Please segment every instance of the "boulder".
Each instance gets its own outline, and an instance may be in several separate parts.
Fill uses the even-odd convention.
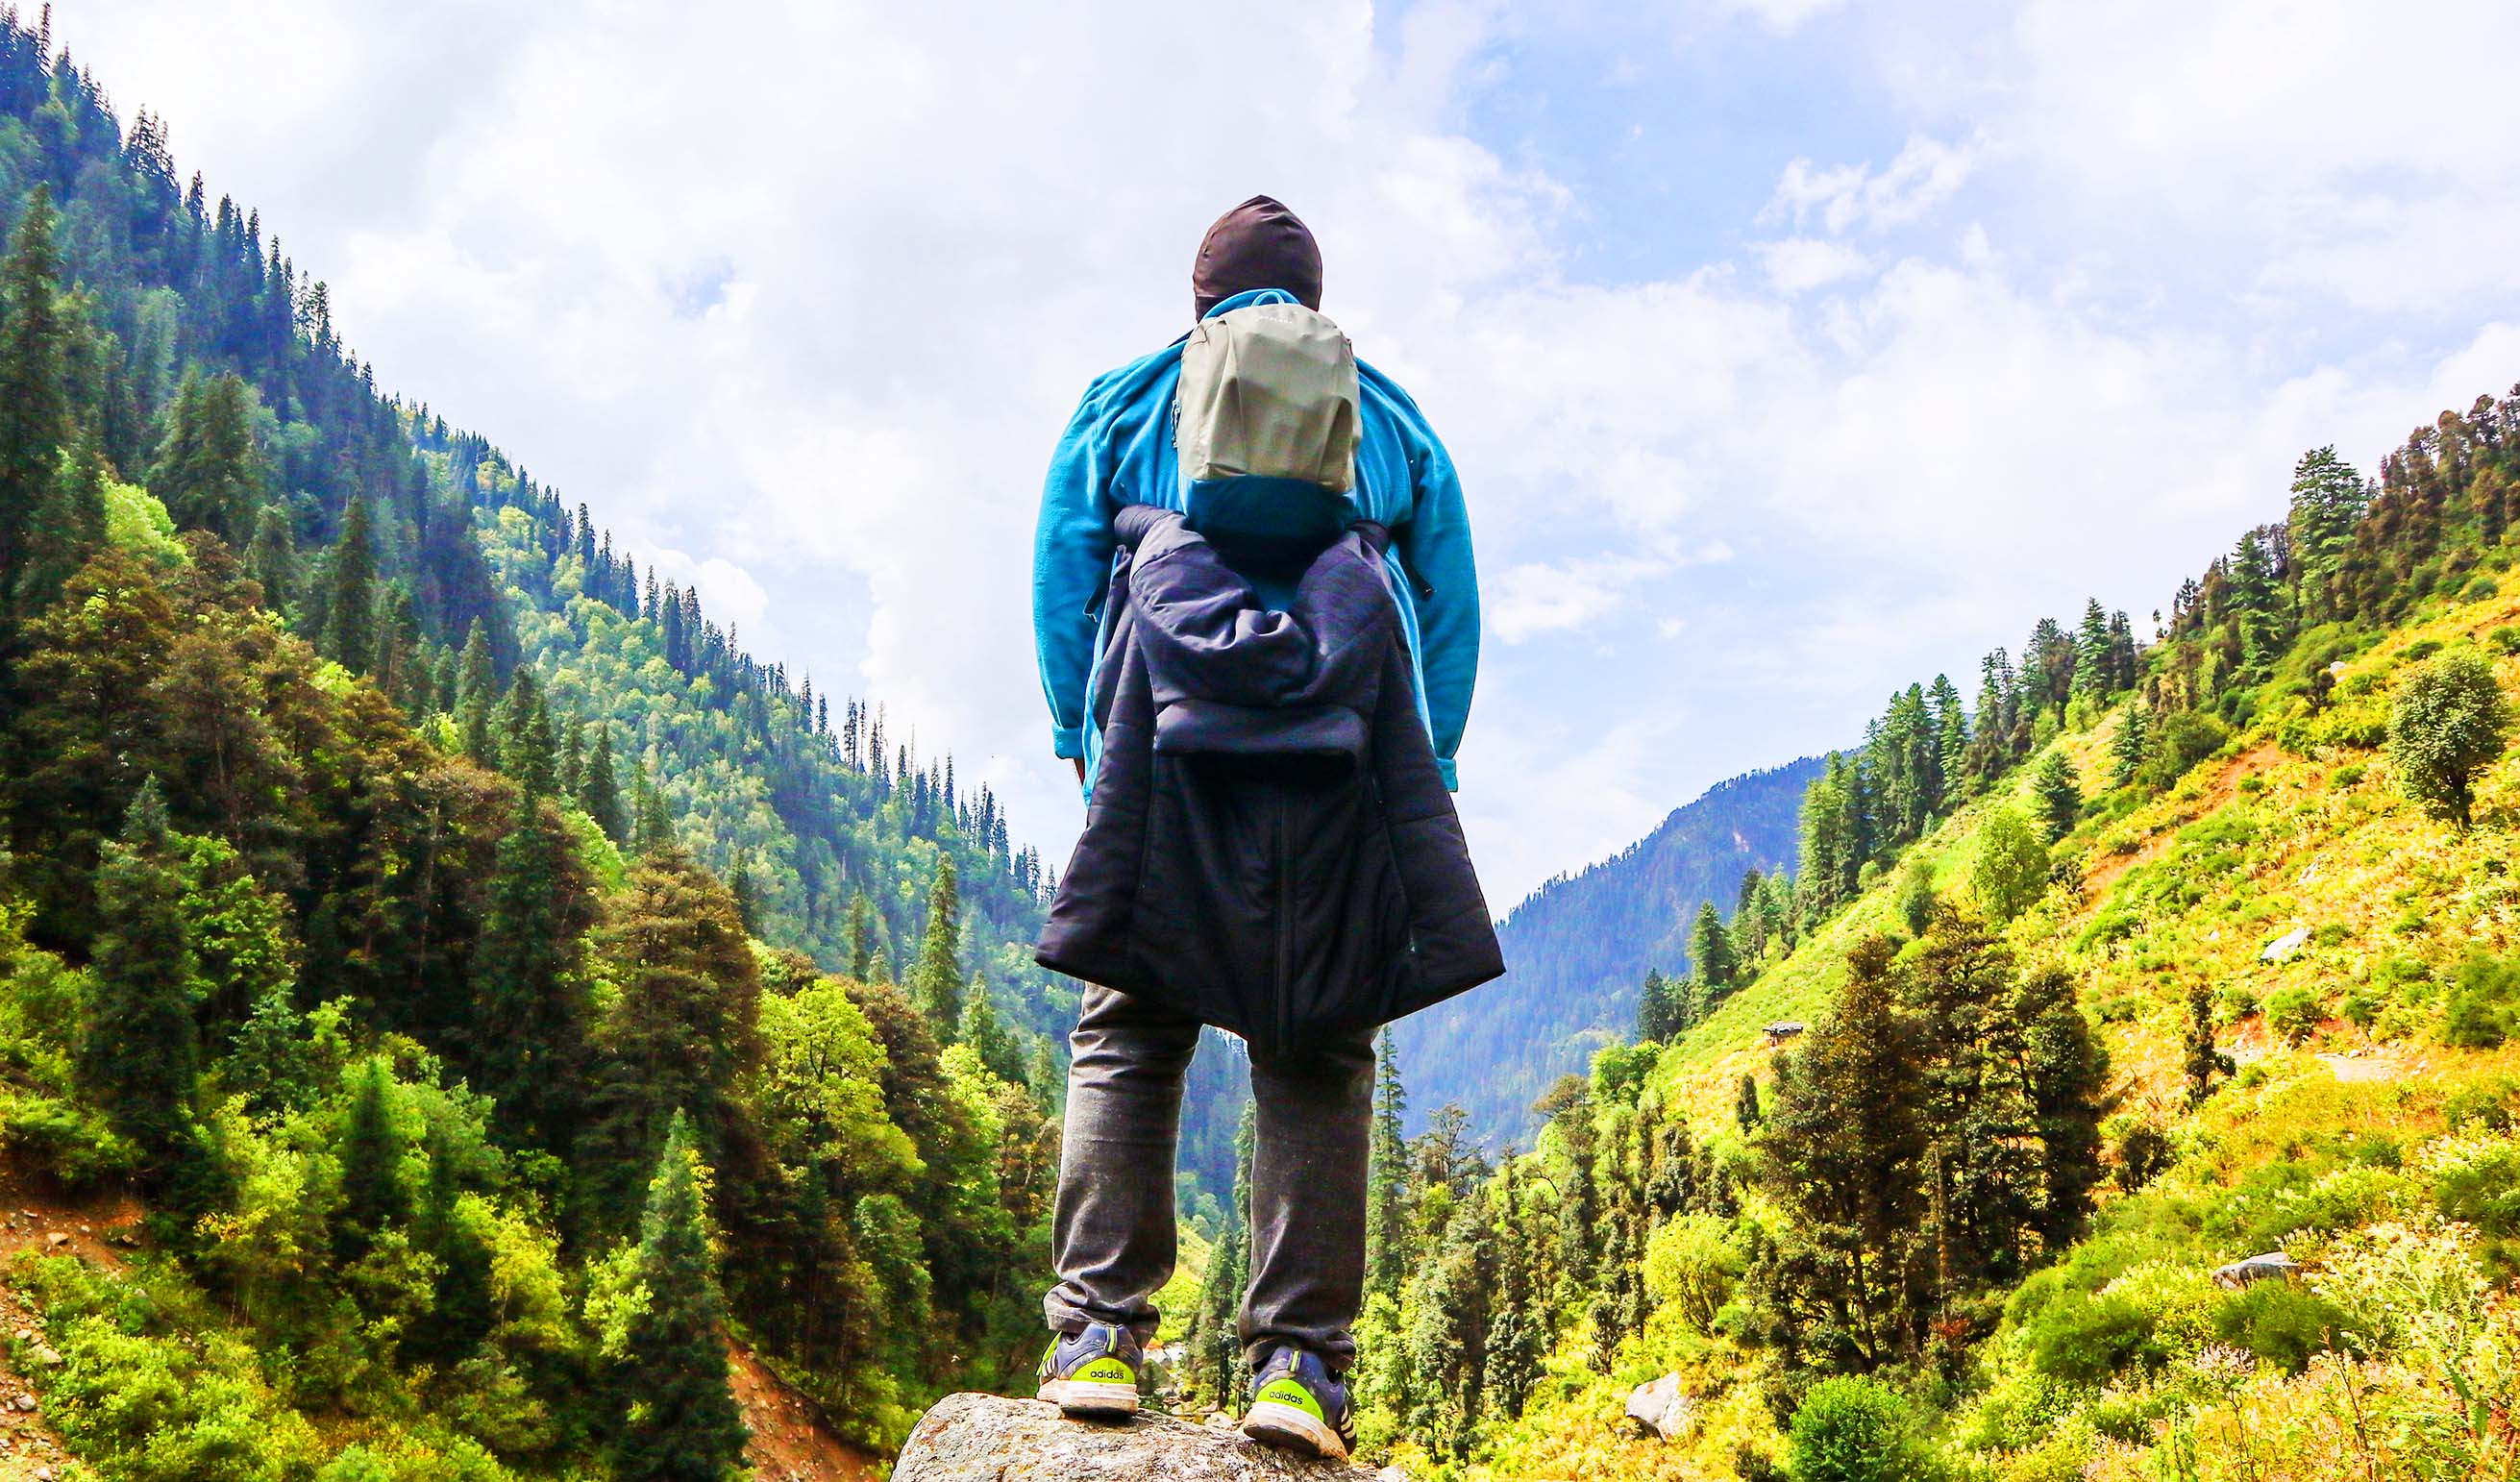
[[[2214,1281],[2227,1288],[2236,1290],[2260,1280],[2287,1280],[2299,1270],[2298,1263],[2280,1250],[2262,1254],[2221,1267],[2212,1273]]]
[[[2272,941],[2261,952],[2261,962],[2272,964],[2287,963],[2299,955],[2311,938],[2311,930],[2305,926],[2295,928]]]
[[[1322,1460],[1252,1443],[1231,1428],[1196,1425],[1147,1412],[1120,1423],[1066,1419],[1054,1406],[1037,1401],[962,1392],[937,1403],[915,1426],[894,1466],[892,1482],[1087,1482],[1091,1479],[1144,1479],[1148,1482],[1372,1482],[1378,1474],[1344,1463]],[[1382,1482],[1397,1482],[1388,1468]]]
[[[1637,1422],[1643,1432],[1666,1439],[1672,1439],[1684,1433],[1693,1421],[1696,1400],[1681,1390],[1679,1374],[1672,1372],[1632,1390],[1626,1402],[1625,1413],[1628,1418]]]

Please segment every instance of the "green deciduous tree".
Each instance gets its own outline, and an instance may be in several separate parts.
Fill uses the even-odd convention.
[[[2399,686],[2389,716],[2387,753],[2401,790],[2434,814],[2466,829],[2472,821],[2475,779],[2507,748],[2512,711],[2496,679],[2492,664],[2474,650],[2461,648],[2440,654],[2421,665]]]
[[[1971,871],[1970,881],[1981,908],[1995,922],[2008,921],[2043,894],[2049,868],[2048,851],[2038,831],[2014,808],[2001,807],[1990,810],[1979,831],[1977,856]]]

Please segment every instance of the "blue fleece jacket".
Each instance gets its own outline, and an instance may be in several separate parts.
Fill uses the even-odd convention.
[[[1145,504],[1184,512],[1184,496],[1171,430],[1183,339],[1099,378],[1089,388],[1059,441],[1047,477],[1036,537],[1034,617],[1040,673],[1052,713],[1055,754],[1099,761],[1099,737],[1089,734],[1091,673],[1101,637],[1102,606],[1116,548],[1112,517],[1124,505]],[[1385,559],[1416,664],[1418,704],[1448,787],[1457,786],[1454,758],[1464,728],[1475,677],[1479,637],[1478,600],[1469,530],[1462,491],[1451,460],[1414,401],[1391,380],[1360,362],[1361,428],[1356,486],[1347,497],[1353,516],[1383,524],[1395,537]],[[1261,289],[1226,298],[1209,317],[1252,304],[1295,302],[1290,293]]]

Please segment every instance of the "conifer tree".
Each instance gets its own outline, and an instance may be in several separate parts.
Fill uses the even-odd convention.
[[[263,606],[278,612],[298,598],[298,560],[292,521],[283,504],[265,504],[256,517],[253,535],[245,558],[248,571],[263,589]]]
[[[2215,1045],[2212,995],[2201,982],[2189,988],[2182,1067],[2190,1106],[2200,1104],[2211,1093],[2218,1078],[2230,1075],[2236,1066],[2233,1058]]]
[[[1734,986],[1738,966],[1728,930],[1712,902],[1701,902],[1690,931],[1690,958],[1695,976],[1704,985],[1710,1008]]]
[[[494,663],[482,622],[476,618],[470,625],[460,663],[455,712],[465,753],[479,765],[493,766],[497,756],[492,723],[493,711],[498,699]]]
[[[507,700],[499,717],[501,769],[514,779],[527,799],[537,801],[554,795],[558,786],[557,755],[548,708],[530,670],[520,665],[514,673]]]
[[[760,971],[729,890],[680,848],[668,846],[642,857],[605,933],[604,945],[618,991],[601,1026],[599,1042],[604,1057],[586,1158],[600,1219],[627,1214],[628,1195],[677,1109],[693,1116],[707,1146],[723,1148],[740,1114],[734,1092],[739,1075],[759,1060]]]
[[[1657,969],[1649,969],[1640,994],[1637,1033],[1640,1042],[1668,1043],[1681,1028],[1679,1010],[1670,981]]]
[[[2151,714],[2149,706],[2138,696],[2127,704],[2111,743],[2111,785],[2121,788],[2133,785],[2150,754]]]
[[[1188,1375],[1194,1389],[1221,1407],[1246,1388],[1249,1375],[1238,1332],[1237,1317],[1248,1276],[1251,1168],[1256,1136],[1255,1107],[1245,1100],[1235,1143],[1237,1167],[1232,1210],[1226,1230],[1213,1248],[1184,1338]]]
[[[1007,1026],[999,1014],[981,975],[975,972],[964,992],[962,1013],[955,1038],[959,1043],[971,1047],[989,1071],[1011,1085],[1025,1085],[1027,1068],[1022,1045],[1015,1031]]]
[[[1377,1293],[1397,1300],[1405,1280],[1409,1256],[1407,1235],[1408,1154],[1403,1134],[1406,1095],[1391,1029],[1385,1025],[1378,1038],[1376,1083],[1369,1145],[1366,1292],[1369,1299]]]
[[[499,1125],[511,1144],[567,1156],[577,1134],[588,1050],[590,1005],[581,970],[582,943],[597,915],[592,883],[559,818],[533,792],[524,792],[512,825],[498,842],[472,975],[472,1061],[477,1086],[494,1098]]]
[[[154,1182],[168,1177],[191,1148],[201,1052],[192,1004],[198,970],[183,910],[184,882],[161,794],[153,777],[132,799],[118,839],[106,842],[95,881],[101,932],[95,941],[91,988],[80,1048],[80,1079],[98,1098],[114,1129],[132,1140],[147,1160],[144,1172]]]
[[[583,768],[578,796],[579,805],[616,845],[629,842],[629,822],[624,809],[613,758],[610,723],[599,721],[595,727],[595,744]]]
[[[169,412],[167,425],[149,482],[179,525],[208,529],[237,547],[246,544],[263,501],[265,474],[252,433],[253,392],[235,373],[221,373],[204,378],[189,372]]]
[[[443,1137],[431,1137],[428,1145],[428,1176],[414,1229],[416,1245],[436,1260],[440,1268],[428,1312],[415,1320],[399,1347],[406,1363],[433,1365],[443,1371],[472,1355],[496,1320],[490,1251],[462,1218],[459,1203],[463,1191],[455,1157]]]
[[[102,449],[93,430],[82,430],[65,449],[56,474],[26,527],[23,556],[17,579],[16,610],[30,613],[49,604],[89,557],[102,548],[106,540],[105,467]]]
[[[613,1374],[625,1411],[616,1445],[615,1473],[624,1482],[718,1482],[741,1475],[747,1431],[735,1397],[726,1350],[725,1314],[704,1193],[707,1175],[692,1117],[676,1111],[663,1140],[642,1216],[634,1272],[648,1298],[630,1320]]]
[[[2051,845],[2069,833],[2079,820],[2083,798],[2071,764],[2061,749],[2051,749],[2033,775],[2031,784],[2046,840]]]
[[[1734,1101],[1734,1119],[1737,1127],[1746,1134],[1756,1132],[1763,1118],[1757,1083],[1752,1073],[1744,1072],[1738,1077]]]
[[[2335,614],[2339,596],[2332,585],[2352,540],[2354,527],[2364,512],[2368,499],[2364,480],[2328,446],[2306,452],[2295,467],[2287,522],[2287,540],[2295,581],[2308,595],[2308,606],[2317,618]]]
[[[874,921],[872,903],[862,891],[853,896],[850,911],[847,943],[849,959],[849,976],[860,982],[872,982],[875,959],[879,947]]]
[[[352,1072],[352,1096],[340,1141],[340,1202],[333,1225],[336,1259],[346,1265],[362,1259],[387,1230],[408,1225],[412,1205],[401,1176],[404,1144],[393,1122],[387,1098],[390,1075],[382,1058],[369,1058]]]
[[[67,331],[57,300],[59,261],[53,236],[58,220],[48,186],[38,186],[28,199],[0,270],[0,598],[12,591],[26,554],[29,518],[57,480],[62,445],[70,429],[64,365]]]
[[[325,599],[324,652],[355,673],[367,670],[377,646],[376,606],[376,564],[372,542],[370,510],[366,498],[354,497],[349,503],[331,559],[330,578]]]
[[[1839,1367],[1869,1370],[1919,1345],[1930,1263],[1922,1233],[1929,1212],[1922,1176],[1928,1142],[1921,1046],[1913,1018],[1899,1003],[1888,941],[1874,936],[1849,955],[1847,984],[1835,1009],[1792,1054],[1780,1057],[1760,1146],[1766,1178],[1778,1203],[1795,1217],[1763,1274],[1780,1321],[1774,1336],[1790,1353],[1807,1353]]]
[[[940,853],[931,882],[928,917],[921,954],[909,986],[914,1002],[924,1011],[941,1036],[948,1035],[960,1017],[961,945],[959,889],[952,859]]]

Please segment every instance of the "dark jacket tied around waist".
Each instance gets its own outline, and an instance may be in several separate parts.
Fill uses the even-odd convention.
[[[1109,636],[1095,671],[1096,715],[1103,745],[1082,837],[1051,908],[1036,959],[1051,969],[1161,1003],[1242,1036],[1263,1054],[1298,1050],[1326,1031],[1386,1022],[1501,975],[1505,966],[1455,812],[1416,707],[1410,656],[1379,555],[1388,537],[1378,525],[1356,525],[1309,564],[1289,611],[1271,610],[1181,515],[1137,505],[1119,514]]]

